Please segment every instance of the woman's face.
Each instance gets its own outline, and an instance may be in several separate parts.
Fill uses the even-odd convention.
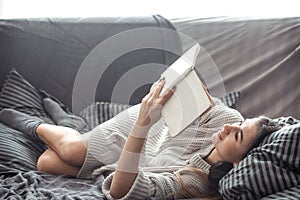
[[[252,119],[248,119],[241,123],[234,124],[230,125],[231,124],[225,124],[222,130],[214,134],[212,138],[215,148],[222,160],[227,161],[233,163],[237,163],[243,159],[243,158],[250,149],[251,146],[256,138],[257,130],[257,124],[258,118],[254,118]]]

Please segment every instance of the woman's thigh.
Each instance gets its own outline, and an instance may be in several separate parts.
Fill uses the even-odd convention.
[[[90,132],[83,134],[81,134],[77,131],[71,128],[60,126],[46,124],[42,124],[37,128],[37,132],[40,138],[65,162],[70,165],[78,167],[81,167],[85,159],[90,138]]]

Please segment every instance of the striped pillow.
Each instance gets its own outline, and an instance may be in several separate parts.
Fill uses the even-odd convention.
[[[58,102],[62,108],[63,108],[69,113],[71,112],[57,99],[54,96],[50,95],[46,92],[35,87],[30,83],[21,75],[17,71],[16,69],[12,69],[9,73],[1,91],[0,96],[0,110],[7,108],[11,108],[27,114],[29,115],[38,117],[42,119],[46,122],[52,124],[54,123],[51,118],[47,114],[43,106],[43,98],[48,97]]]
[[[130,105],[124,104],[105,102],[95,102],[80,112],[79,116],[85,120],[87,122],[89,130],[93,129],[93,128],[102,123],[113,117],[122,111],[130,107]]]
[[[26,134],[13,129],[1,123],[0,124],[0,168],[1,170],[5,169],[5,171],[9,170],[13,171],[16,170],[24,170],[22,171],[35,170],[36,168],[36,162],[39,156],[46,148],[46,146],[36,140],[33,140]],[[27,81],[14,69],[8,74],[8,75],[0,94],[0,109],[7,108],[12,108],[19,111],[23,112],[27,114],[41,118],[48,123],[54,123],[46,114],[42,105],[42,97],[47,94],[39,90],[34,87]]]
[[[231,108],[234,108],[235,110],[235,106],[240,96],[240,92],[238,91],[235,91],[228,93],[224,96],[219,99],[226,105]]]
[[[54,97],[43,91],[38,89],[25,80],[14,68],[8,75],[0,94],[0,110],[6,108],[11,108],[27,114],[41,118],[47,123],[54,124],[51,118],[47,113],[43,105],[43,98],[47,97],[51,98],[59,103],[61,107],[65,109],[69,113],[71,112]],[[34,140],[25,133],[20,132],[0,123],[0,171],[5,169],[5,173],[9,169],[14,171],[15,169],[27,171],[30,170],[35,170],[36,162],[41,153],[43,153],[46,148],[45,144],[37,140]]]
[[[9,172],[13,172],[17,173],[19,170],[24,171],[36,170],[36,166],[37,160],[41,154],[45,151],[46,147],[45,145],[34,140],[26,134],[10,128],[0,122],[0,175],[3,171],[6,175]]]
[[[256,148],[250,151],[248,156],[243,160],[225,176],[221,180],[219,186],[219,191],[224,199],[259,199],[269,195],[281,192],[300,185],[300,123],[292,125],[289,125],[273,133],[262,141],[263,142]],[[297,197],[300,197],[299,192]]]
[[[263,198],[260,200],[272,200],[276,199],[285,200],[299,200],[300,198],[300,185],[298,185],[298,186],[287,189],[276,193]]]

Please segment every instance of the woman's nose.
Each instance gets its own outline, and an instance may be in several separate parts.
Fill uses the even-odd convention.
[[[225,133],[228,134],[234,130],[236,130],[240,128],[236,125],[232,124],[225,124],[224,127]]]

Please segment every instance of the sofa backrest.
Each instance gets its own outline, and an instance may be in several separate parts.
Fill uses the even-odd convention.
[[[66,18],[14,19],[0,20],[0,86],[4,83],[6,75],[12,68],[16,68],[26,79],[38,88],[45,90],[56,97],[72,109],[72,103],[77,102],[77,111],[92,103],[91,101],[113,101],[117,103],[127,103],[132,104],[139,103],[144,95],[149,91],[150,83],[156,81],[163,70],[178,57],[173,53],[163,50],[165,45],[170,45],[180,53],[181,42],[175,36],[172,40],[163,33],[165,29],[174,30],[173,25],[166,19],[158,15],[144,17],[124,17],[80,18]],[[86,74],[99,76],[94,78],[98,79],[95,86],[90,85],[82,90],[88,91],[96,86],[94,97],[87,97],[84,92],[74,94],[74,86],[79,76],[79,83],[83,76],[79,69],[84,69]],[[152,28],[157,31],[156,34],[147,35],[147,30]],[[160,44],[162,48],[152,48],[150,44]],[[148,73],[138,73],[139,76],[132,72],[141,70]],[[92,77],[84,77],[87,83]],[[129,92],[121,88],[131,87]],[[135,35],[135,31],[140,31],[139,35]],[[172,42],[165,43],[165,38]],[[123,36],[126,40],[121,40]]]
[[[218,17],[214,18],[195,18],[177,19],[171,20],[178,32],[181,32],[191,37],[198,42],[212,59],[215,64],[216,73],[213,73],[212,66],[206,67],[203,59],[200,59],[196,67],[204,78],[208,86],[210,91],[214,96],[219,97],[231,91],[240,91],[241,95],[236,108],[246,117],[252,117],[263,114],[272,117],[288,116],[291,115],[297,118],[300,118],[300,52],[300,17],[282,18],[249,18]],[[190,46],[187,42],[183,42],[183,50]],[[223,94],[220,89],[224,89]]]

